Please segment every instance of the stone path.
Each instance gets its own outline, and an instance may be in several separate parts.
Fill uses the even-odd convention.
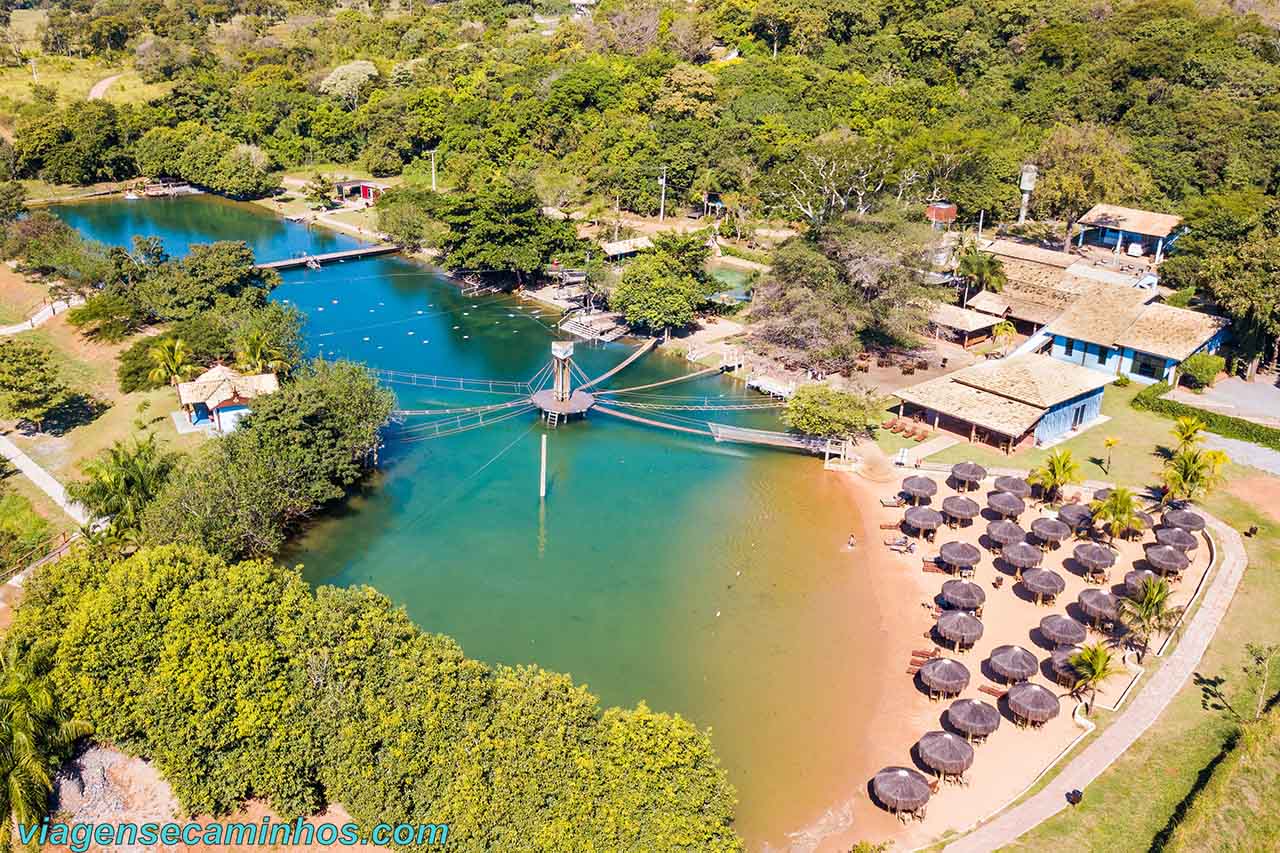
[[[1234,439],[1227,438],[1211,433],[1206,433],[1204,443],[1206,447],[1225,451],[1235,463],[1247,465],[1280,476],[1280,452],[1258,445]]]
[[[1084,790],[1150,727],[1187,682],[1197,666],[1229,607],[1247,563],[1243,542],[1239,534],[1218,519],[1206,515],[1207,524],[1218,549],[1219,565],[1215,577],[1177,646],[1143,688],[1101,734],[1039,792],[974,831],[945,847],[945,853],[987,853],[1007,845],[1067,807],[1066,794],[1073,789]]]
[[[89,514],[83,506],[69,498],[62,484],[33,460],[8,438],[0,435],[0,454],[10,461],[22,474],[26,476],[39,488],[44,492],[75,521],[82,526],[89,522]]]
[[[103,98],[110,87],[124,75],[120,74],[116,74],[107,77],[94,84],[87,97],[87,100],[97,100]]]
[[[913,447],[908,447],[907,460],[907,465],[914,465],[917,461],[921,461],[932,455],[940,452],[960,443],[964,439],[951,433],[939,431],[933,438]]]
[[[12,336],[36,328],[51,319],[52,317],[84,302],[83,297],[74,296],[67,300],[59,300],[51,303],[38,311],[24,322],[5,327],[0,327],[0,336]]]

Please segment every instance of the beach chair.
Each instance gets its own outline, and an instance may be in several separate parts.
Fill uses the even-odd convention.
[[[926,658],[927,659],[931,659],[940,655],[941,651],[936,647],[926,650],[912,650],[912,655]]]
[[[909,540],[905,535],[895,538],[888,538],[884,540],[884,544],[889,547],[900,546],[905,546]]]
[[[979,687],[979,691],[998,699],[1004,697],[1007,691],[993,686],[984,684]]]
[[[888,508],[898,508],[903,506],[906,502],[902,495],[898,494],[891,498],[880,498],[880,506]]]
[[[900,448],[895,459],[895,465],[898,467],[904,467],[907,465],[908,457],[908,450],[905,448]]]

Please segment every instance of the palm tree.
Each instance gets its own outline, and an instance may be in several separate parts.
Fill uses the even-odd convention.
[[[1176,420],[1171,432],[1176,440],[1175,454],[1193,448],[1204,439],[1204,432],[1206,425],[1201,419],[1195,416],[1180,416]]]
[[[1051,451],[1041,466],[1031,471],[1027,478],[1030,484],[1040,486],[1046,502],[1053,503],[1060,495],[1062,488],[1081,481],[1079,465],[1075,461],[1070,450],[1065,448]]]
[[[998,346],[1003,347],[1016,333],[1016,328],[1009,320],[1003,320],[994,326],[992,331],[993,337]]]
[[[1112,450],[1121,442],[1120,438],[1109,436],[1104,439],[1104,448],[1106,452],[1106,459],[1104,469],[1104,473],[1110,474],[1110,469],[1112,461]]]
[[[1089,694],[1085,709],[1091,709],[1098,690],[1107,679],[1120,673],[1122,670],[1114,654],[1105,644],[1100,642],[1082,646],[1079,651],[1070,658],[1070,664],[1076,675],[1072,690],[1075,695]]]
[[[1001,260],[993,254],[982,252],[976,245],[972,245],[960,255],[955,273],[965,281],[965,289],[962,305],[967,305],[971,287],[976,287],[978,293],[987,290],[999,293],[1007,282],[1007,277]]]
[[[154,365],[148,376],[152,382],[169,384],[175,386],[182,380],[191,378],[201,372],[201,367],[193,361],[192,354],[182,338],[166,338],[159,341],[148,350],[148,354]]]
[[[1223,477],[1221,469],[1230,459],[1224,451],[1189,447],[1179,451],[1167,460],[1161,473],[1161,480],[1165,488],[1162,502],[1167,503],[1174,500],[1197,500],[1222,483]]]
[[[236,368],[242,372],[256,374],[271,372],[276,373],[287,373],[293,368],[285,358],[283,351],[273,345],[264,331],[254,331],[245,336],[236,355]]]
[[[1105,499],[1091,501],[1090,508],[1094,522],[1102,525],[1106,530],[1111,540],[1138,524],[1137,514],[1138,508],[1136,496],[1129,489],[1118,487],[1110,491]]]
[[[1183,608],[1170,606],[1171,588],[1167,580],[1160,578],[1148,578],[1143,584],[1137,597],[1120,599],[1117,609],[1118,620],[1127,630],[1132,643],[1137,648],[1140,662],[1149,649],[1152,637],[1159,633],[1171,631],[1181,615]]]
[[[61,710],[46,680],[36,674],[30,666],[18,656],[16,644],[10,642],[0,660],[0,765],[0,848],[11,849],[14,826],[31,826],[40,822],[47,814],[53,774],[76,740],[91,733],[92,729],[87,722],[69,719]]]
[[[176,456],[157,447],[154,434],[144,440],[134,439],[130,444],[120,441],[83,465],[86,480],[69,484],[68,491],[71,497],[85,505],[97,517],[111,519],[111,527],[117,531],[138,529],[143,511],[165,483],[176,462]]]

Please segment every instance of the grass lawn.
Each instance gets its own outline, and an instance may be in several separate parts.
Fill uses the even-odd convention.
[[[1219,714],[1201,708],[1201,689],[1192,681],[1176,697],[1153,727],[1089,788],[1081,806],[1060,813],[1005,849],[1035,851],[1157,850],[1191,796],[1204,782],[1200,774],[1212,769],[1234,727]],[[1256,523],[1260,531],[1257,537],[1245,540],[1251,561],[1232,605],[1197,671],[1204,676],[1226,676],[1228,690],[1239,686],[1246,642],[1276,642],[1275,615],[1280,605],[1280,577],[1273,569],[1280,561],[1280,523],[1256,510],[1252,504],[1223,489],[1206,501],[1207,508],[1240,530]],[[1275,850],[1278,842],[1275,837],[1262,837],[1275,822],[1277,803],[1272,791],[1256,806],[1272,817],[1252,824],[1253,839],[1235,836],[1218,839],[1221,844],[1202,849],[1241,850]],[[1233,466],[1230,476],[1240,478],[1247,470]]]
[[[1132,408],[1130,402],[1144,386],[1134,383],[1126,387],[1107,386],[1101,412],[1111,419],[1051,449],[1070,449],[1085,479],[1110,480],[1132,488],[1155,483],[1164,460],[1156,447],[1167,440],[1173,422],[1168,419]],[[930,456],[928,461],[946,463],[974,461],[987,466],[1033,468],[1039,466],[1052,450],[1028,448],[1007,456],[996,448],[964,442]],[[1104,470],[1106,455],[1104,438],[1119,437],[1120,443],[1112,452],[1111,473]]]
[[[25,276],[11,269],[6,265],[0,265],[0,325],[16,324],[26,319],[42,307],[48,294],[47,289],[42,284],[30,280]]]
[[[32,78],[31,65],[0,67],[0,104],[7,102],[10,107],[18,103],[32,101],[32,82],[55,88],[62,101],[85,99],[95,83],[109,76],[122,75],[106,91],[103,99],[115,103],[141,103],[164,95],[172,86],[168,83],[147,84],[143,82],[137,72],[122,66],[105,64],[98,60],[43,55],[35,57],[36,79]]]

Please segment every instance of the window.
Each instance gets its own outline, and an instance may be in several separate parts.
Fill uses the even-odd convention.
[[[1162,378],[1165,368],[1164,361],[1143,353],[1135,353],[1133,360],[1133,372],[1142,377],[1153,379]]]
[[[1100,347],[1097,357],[1098,364],[1105,364],[1109,357],[1109,349],[1106,347]]]
[[[1074,339],[1067,338],[1065,343],[1064,354],[1065,356],[1069,357],[1073,355],[1075,342]]]
[[[1085,413],[1085,405],[1080,405],[1073,411],[1072,424],[1071,429],[1078,429],[1084,421]]]

